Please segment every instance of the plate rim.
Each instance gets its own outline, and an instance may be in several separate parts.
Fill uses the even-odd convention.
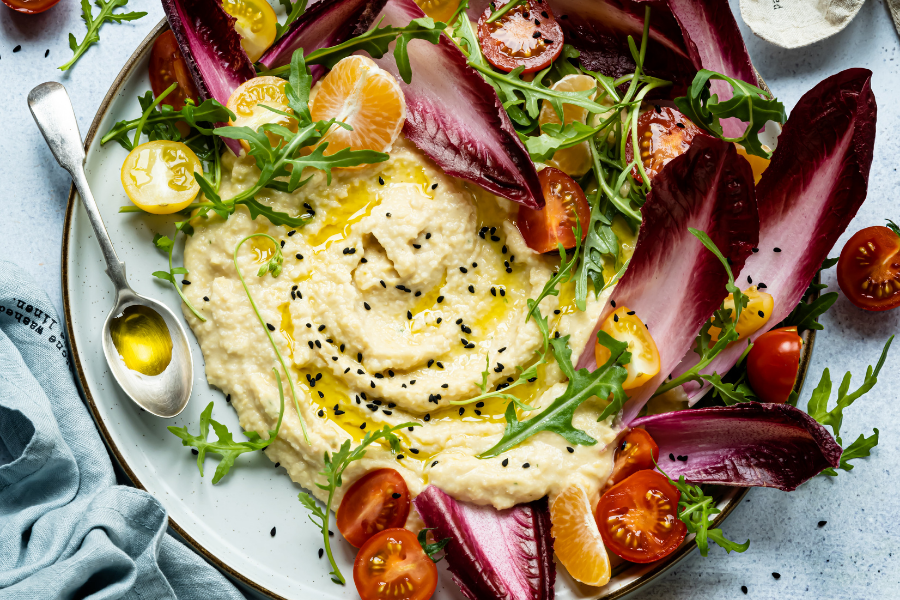
[[[62,235],[61,258],[61,281],[64,318],[74,371],[92,417],[108,450],[136,488],[150,493],[131,468],[112,439],[90,390],[75,338],[69,291],[69,276],[68,267],[74,215],[77,207],[76,199],[77,191],[72,183],[68,196]],[[120,89],[129,78],[146,51],[160,34],[168,28],[167,18],[163,17],[131,54],[115,78],[96,111],[84,140],[85,155],[96,136],[101,122],[119,93]],[[689,540],[674,553],[665,559],[663,563],[634,576],[633,580],[601,597],[596,600],[619,600],[644,587],[649,585],[698,548],[695,540],[690,536]],[[257,592],[265,595],[274,600],[290,600],[236,570],[214,554],[194,538],[169,515],[167,510],[168,525],[197,553],[220,570]],[[800,392],[807,376],[813,352],[816,330],[810,329],[801,334],[804,343],[799,366],[799,374],[793,390]],[[718,527],[741,502],[749,491],[750,487],[731,487],[717,504],[727,503],[713,521],[713,527]],[[760,74],[756,71],[757,78],[763,89],[769,90]],[[643,564],[631,567],[646,568]],[[813,282],[819,282],[818,273]]]

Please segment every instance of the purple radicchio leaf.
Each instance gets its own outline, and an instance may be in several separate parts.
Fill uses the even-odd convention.
[[[753,177],[749,163],[738,155],[733,144],[701,134],[695,138],[689,150],[666,165],[654,179],[653,186],[641,211],[643,217],[636,246],[627,270],[613,291],[578,362],[577,368],[596,369],[593,349],[597,331],[616,306],[628,306],[645,323],[658,348],[661,364],[661,371],[643,386],[631,391],[624,409],[623,420],[627,426],[689,349],[698,332],[726,297],[727,275],[721,263],[687,228],[691,227],[706,232],[735,270],[739,271],[758,239],[758,220]]]
[[[243,83],[257,75],[254,67],[241,45],[241,39],[234,27],[235,18],[226,13],[217,0],[161,0],[171,28],[200,95],[200,101],[212,98],[225,105],[233,91]],[[242,151],[239,140],[222,139],[237,156]]]
[[[411,40],[407,46],[413,77],[408,85],[401,80],[393,54],[389,53],[374,62],[397,77],[405,96],[408,113],[402,133],[446,173],[472,182],[493,193],[532,208],[542,208],[544,201],[535,168],[494,89],[473,69],[466,64],[466,58],[454,44],[442,36],[438,44],[418,39]],[[413,19],[426,16],[412,0],[389,0],[383,11],[385,24],[404,27]]]
[[[373,22],[375,17],[384,7],[386,0],[323,0],[311,6],[260,59],[260,63],[269,69],[289,64],[295,50],[302,49],[306,55],[318,49],[334,46],[366,32]],[[308,65],[312,78],[310,85],[314,85],[324,74],[326,70],[323,65]]]
[[[659,446],[659,467],[673,480],[682,475],[690,482],[748,487],[770,487],[791,491],[826,468],[839,466],[842,450],[825,428],[804,412],[789,405],[751,402],[730,406],[683,410],[642,417],[631,422],[631,426],[644,428]]]
[[[436,540],[450,538],[446,553],[449,569],[464,595],[470,600],[552,600],[554,596],[555,568],[549,507],[547,498],[499,511],[489,506],[480,506],[456,501],[434,485],[429,485],[413,501],[427,527],[434,528],[433,535]]]
[[[774,297],[774,310],[766,325],[749,337],[753,341],[785,319],[800,301],[822,263],[865,199],[875,138],[876,104],[871,88],[871,72],[865,69],[849,69],[827,78],[804,95],[793,110],[779,138],[775,152],[757,187],[760,225],[759,250],[748,259],[736,280],[742,286],[751,281]],[[717,356],[703,372],[724,374],[734,365],[746,347],[745,343],[735,343]],[[707,388],[691,381],[684,387],[693,403],[700,399]],[[675,373],[680,374],[696,364],[696,355],[691,351]]]

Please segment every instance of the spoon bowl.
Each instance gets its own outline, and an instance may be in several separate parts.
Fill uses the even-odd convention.
[[[56,82],[47,82],[34,88],[28,95],[29,108],[54,157],[71,176],[88,216],[107,265],[106,272],[115,287],[116,303],[105,320],[101,335],[104,353],[112,375],[126,394],[141,408],[159,417],[170,418],[179,414],[186,406],[191,396],[193,377],[192,355],[185,330],[172,311],[160,302],[135,293],[128,284],[125,273],[125,264],[119,261],[88,185],[84,170],[85,153],[72,106],[64,86]],[[129,367],[116,345],[112,333],[112,324],[130,307],[145,307],[153,311],[164,323],[171,341],[171,358],[158,374],[147,375]]]

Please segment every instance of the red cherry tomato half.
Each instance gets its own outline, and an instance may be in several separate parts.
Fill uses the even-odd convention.
[[[616,448],[614,466],[604,489],[608,489],[640,470],[653,469],[659,458],[659,450],[658,446],[651,436],[644,429],[636,428],[629,431]]]
[[[18,12],[26,14],[35,14],[43,12],[57,4],[59,0],[1,0],[10,8]]]
[[[573,179],[563,172],[554,168],[545,168],[538,175],[546,205],[541,209],[533,209],[520,206],[517,218],[517,226],[529,247],[540,253],[556,251],[560,242],[567,249],[573,248],[576,244],[575,236],[573,231],[576,226],[576,216],[582,230],[582,240],[586,236],[590,218],[590,206],[580,186]]]
[[[900,236],[890,228],[881,226],[873,226],[861,230],[852,236],[842,250],[837,267],[837,277],[840,288],[852,303],[862,309],[872,311],[881,311],[895,308],[900,305]]]
[[[553,14],[549,4],[530,1],[510,9],[505,15],[490,24],[486,22],[493,12],[493,3],[488,6],[478,22],[478,38],[484,56],[493,66],[503,71],[509,72],[523,65],[525,73],[536,72],[549,66],[561,53],[564,39],[563,33]]]
[[[798,373],[802,340],[798,334],[796,325],[772,330],[760,336],[754,343],[747,357],[747,370],[750,386],[762,402],[775,403],[783,403],[787,401],[792,390]]]
[[[358,553],[354,564],[353,575],[357,590],[362,600],[426,600],[432,596],[436,588],[437,580],[437,569],[434,563],[424,552],[413,533],[405,529],[386,529],[368,540]]]
[[[374,535],[383,530],[405,526],[410,510],[410,495],[403,477],[394,469],[384,468],[369,472],[358,480],[347,490],[336,513],[336,521],[338,528],[349,543],[358,548],[362,546]]]
[[[651,181],[666,164],[689,149],[694,137],[702,133],[701,129],[675,108],[655,105],[639,115],[637,130],[641,161],[648,177]],[[626,159],[629,164],[634,156],[631,134],[626,140]],[[632,175],[638,182],[641,178],[637,165],[632,169]]]
[[[152,48],[149,64],[149,75],[153,94],[157,97],[175,81],[180,85],[161,102],[171,106],[176,110],[183,108],[188,97],[196,103],[199,95],[193,80],[172,31],[166,31],[157,38]]]
[[[614,486],[602,495],[596,511],[596,522],[606,547],[623,559],[637,563],[648,563],[661,559],[672,552],[681,544],[686,534],[686,526],[678,517],[678,502],[681,494],[664,476],[654,470],[643,470],[635,473]]]

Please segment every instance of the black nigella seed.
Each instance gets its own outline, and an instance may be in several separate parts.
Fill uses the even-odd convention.
[[[345,344],[342,343],[339,347],[339,350],[342,352],[344,352],[345,348]]]
[[[458,412],[461,417],[464,413],[466,408],[460,407]]]
[[[545,38],[544,39],[545,44],[549,44],[547,45],[553,44],[553,40]]]
[[[395,408],[396,404],[393,402],[389,402],[388,404],[388,408],[392,409]]]
[[[442,369],[444,368],[443,364],[439,361],[438,361],[435,363],[438,368]]]
[[[430,414],[426,414],[423,418],[423,419],[425,422],[429,422],[431,418]]]
[[[382,280],[380,280],[380,283],[382,287],[386,289],[386,285],[384,281]]]
[[[493,296],[495,296],[497,295],[495,286],[494,288],[493,286],[490,291]]]
[[[549,16],[547,12],[545,11],[541,11],[541,16],[544,18],[549,18]]]
[[[432,191],[433,190],[437,189],[438,185],[438,183],[434,183],[431,187]]]
[[[312,324],[311,323],[307,323],[306,326],[308,328],[312,328]]]
[[[427,362],[427,367],[431,367],[434,363],[435,362],[434,359],[429,359],[428,364]]]
[[[317,391],[318,394],[321,399],[324,399],[324,393],[320,391]]]
[[[314,345],[312,341],[308,341],[308,344],[311,350],[312,349],[314,348]]]
[[[627,315],[631,316],[635,315],[635,311],[630,311],[626,312]]]
[[[494,235],[491,236],[491,241],[498,242],[500,241],[500,238],[498,236]]]
[[[525,19],[529,19],[530,18],[530,14],[527,10],[523,12],[522,15]]]
[[[762,283],[760,283],[757,285],[757,289],[760,290],[765,289],[767,288],[766,284]]]
[[[557,309],[553,311],[555,315],[557,315],[561,314],[561,311],[558,309]]]
[[[289,237],[293,236],[296,232],[296,230],[292,230],[288,232],[287,235]]]
[[[436,319],[436,323],[439,324],[442,322],[442,318],[440,317],[439,317]]]
[[[751,284],[753,283],[752,277],[750,276],[748,276],[747,279],[748,283]]]
[[[775,247],[773,250],[774,252],[779,253],[781,252],[781,249],[779,247]]]
[[[344,370],[344,374],[346,374],[350,371],[350,367],[348,367]]]
[[[196,448],[192,448],[191,450],[192,454],[197,455],[199,454],[199,452]]]
[[[357,369],[357,374],[359,375],[363,375],[365,372],[361,369]]]
[[[507,348],[505,347],[498,349],[498,353],[503,353]]]
[[[276,462],[275,467],[276,468],[278,468],[280,466],[280,462]]]
[[[431,467],[433,467],[438,464],[438,462],[436,459],[431,465]]]
[[[267,323],[266,325],[269,330],[271,331],[275,331],[275,327],[271,324]]]
[[[358,353],[357,356],[357,361],[361,363],[363,357],[361,353]]]
[[[389,218],[391,218],[391,213],[387,212],[389,213],[386,213],[386,217]]]
[[[449,388],[449,384],[445,383],[441,385],[442,390],[443,389],[447,389]]]
[[[280,243],[281,248],[283,248],[285,244],[285,241],[283,240],[281,240]]]
[[[205,296],[203,298],[204,301],[208,302],[210,301],[209,297]]]
[[[479,401],[481,402],[476,403],[476,407],[478,408],[482,408],[484,406],[484,402],[483,401]]]
[[[185,285],[190,285],[191,283],[190,281],[185,279],[186,280],[182,280],[182,284]]]
[[[758,313],[759,317],[764,318],[765,315],[763,311],[759,310]]]
[[[416,380],[410,380],[410,385],[414,385],[416,382]]]
[[[741,588],[740,588],[743,594],[748,594],[748,589],[746,585],[742,585]]]
[[[397,493],[393,493],[392,496],[395,499],[399,499],[402,495],[403,494]]]
[[[368,262],[366,258],[364,257],[360,259],[360,262],[364,264]]]
[[[683,462],[687,462],[688,458],[688,456],[683,455],[679,455],[678,457],[677,455],[677,460]]]
[[[415,249],[421,249],[421,244],[412,244]]]
[[[273,538],[276,534],[276,527],[273,527],[270,532],[270,534]]]
[[[323,324],[322,324],[316,329],[320,332],[324,331],[326,328],[327,327]]]
[[[16,45],[13,50],[14,53],[19,52],[21,49],[21,45]]]
[[[560,18],[563,19],[568,19],[568,15],[562,14],[564,15],[560,15]]]
[[[316,347],[321,349],[322,346],[320,341],[319,340],[315,340],[315,343]]]
[[[465,325],[462,325],[461,328],[462,331],[467,334],[471,334],[472,332],[471,328]]]
[[[466,268],[464,267],[459,267],[460,272],[464,273],[464,274],[468,272]]]
[[[386,410],[381,411],[386,415],[390,416],[392,415],[392,411]]]
[[[383,177],[379,176],[378,181],[380,185],[384,185],[385,183]]]
[[[397,460],[402,460],[406,457],[402,454],[400,454],[397,456]]]
[[[317,414],[318,414],[319,417],[324,417],[324,410],[320,409]]]
[[[469,285],[468,287],[468,291],[471,293],[475,293],[475,289],[473,285]]]
[[[226,397],[226,402],[229,403],[231,402],[231,394],[228,394]]]
[[[388,373],[389,377],[394,377],[395,375],[395,373],[391,370],[389,368]]]
[[[777,580],[781,577],[780,573],[776,572],[773,572],[772,575],[773,578]]]
[[[370,381],[370,385],[373,390],[376,386],[375,382],[374,381]]]
[[[522,466],[522,468],[526,469],[530,467],[530,464],[526,462]]]
[[[536,26],[540,26],[541,23],[540,22],[538,19],[534,19],[534,22]]]
[[[567,451],[570,453],[574,453],[574,448],[570,447],[567,447]]]
[[[419,450],[415,448],[410,448],[410,452],[414,454],[419,454]]]
[[[502,464],[503,467],[507,467],[509,462],[508,458],[506,459],[504,459],[501,464]]]
[[[437,303],[442,303],[444,299],[444,296],[439,296],[437,299]]]
[[[827,521],[823,520],[818,522],[817,526],[820,528],[824,527],[827,523]]]
[[[365,406],[368,408],[372,411],[375,412],[379,409],[378,408],[375,404],[370,403]]]
[[[662,113],[661,106],[657,104],[655,105],[654,106],[655,111],[657,114],[661,114]]]
[[[681,129],[685,129],[685,125],[682,123],[675,123],[677,124],[675,125]]]
[[[383,374],[379,373],[375,373],[375,375],[374,375],[376,379],[382,379],[384,378]]]
[[[341,410],[335,410],[334,413],[335,416],[339,416],[345,414],[345,411]]]
[[[324,549],[322,548],[321,547],[318,551],[318,556],[320,560],[323,557],[324,553]]]
[[[408,320],[410,320],[412,319],[412,315],[411,311],[408,310],[407,312],[407,316]]]
[[[614,314],[613,317],[614,315],[614,322],[618,322],[619,318],[618,320],[618,315]]]
[[[490,234],[493,235],[496,233],[497,229],[496,227],[491,227],[489,231]]]
[[[758,247],[755,247],[751,249],[753,253],[757,253],[759,252],[759,248]]]
[[[425,238],[426,240],[431,238],[432,234],[429,232],[430,233],[426,233]]]
[[[482,412],[479,410],[475,409],[474,412],[477,416],[481,416]]]
[[[298,253],[294,256],[299,260],[303,260],[303,255]]]
[[[365,429],[366,427],[366,423],[364,422],[360,425],[360,429]]]
[[[673,453],[670,453],[669,456],[670,460],[675,461],[676,459]]]
[[[48,48],[45,52],[44,56],[45,58],[48,57],[49,53],[50,50]]]

